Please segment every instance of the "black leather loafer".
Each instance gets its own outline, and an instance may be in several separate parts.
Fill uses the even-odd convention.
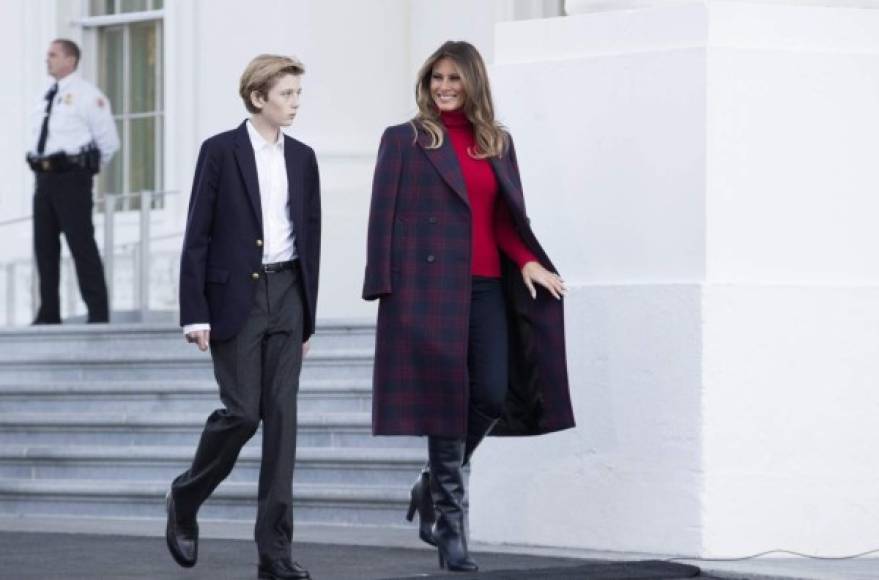
[[[265,580],[310,580],[310,573],[296,562],[292,562],[290,558],[269,559],[261,557],[258,569],[258,578]]]
[[[172,493],[170,489],[166,496],[167,523],[166,530],[166,543],[173,558],[180,566],[188,568],[196,564],[198,553],[198,526],[196,521],[186,522],[180,522],[177,516]]]

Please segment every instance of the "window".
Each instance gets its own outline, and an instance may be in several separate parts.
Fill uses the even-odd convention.
[[[94,26],[97,32],[98,64],[98,84],[110,101],[120,138],[121,147],[107,168],[102,171],[98,182],[97,195],[100,201],[107,194],[126,194],[144,191],[162,191],[163,162],[162,145],[164,125],[163,99],[162,0],[89,0],[90,16],[96,17]],[[115,209],[132,210],[141,208],[139,197],[119,199]],[[162,207],[163,201],[160,195],[153,198],[152,208]]]
[[[90,5],[89,16],[100,16],[125,13],[134,12],[140,12],[152,10],[158,10],[163,8],[163,0],[90,0]]]

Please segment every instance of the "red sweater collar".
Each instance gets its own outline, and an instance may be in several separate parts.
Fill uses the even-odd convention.
[[[442,122],[446,127],[451,129],[456,128],[468,128],[473,126],[463,110],[458,109],[453,111],[440,111],[440,117]]]

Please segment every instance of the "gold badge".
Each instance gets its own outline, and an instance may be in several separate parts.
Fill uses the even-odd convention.
[[[68,93],[64,95],[63,99],[65,104],[70,105],[73,101],[73,95],[70,93]]]
[[[48,171],[50,167],[50,161],[47,159],[45,159],[41,161],[42,168],[44,171]]]

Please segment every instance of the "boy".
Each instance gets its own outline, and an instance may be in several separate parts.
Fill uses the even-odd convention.
[[[293,122],[299,106],[300,82],[304,69],[298,59],[261,54],[248,65],[241,78],[239,92],[251,117],[233,130],[209,138],[203,143],[197,163],[181,257],[180,299],[181,321],[187,341],[210,350],[223,408],[209,415],[190,469],[175,479],[167,496],[167,543],[172,555],[181,566],[190,567],[196,564],[198,539],[197,510],[233,467],[241,448],[263,422],[262,455],[255,537],[259,554],[259,579],[307,579],[310,573],[290,559],[292,532],[292,479],[296,446],[298,380],[308,339],[314,333],[321,231],[319,179],[315,154],[311,148],[280,131]]]

